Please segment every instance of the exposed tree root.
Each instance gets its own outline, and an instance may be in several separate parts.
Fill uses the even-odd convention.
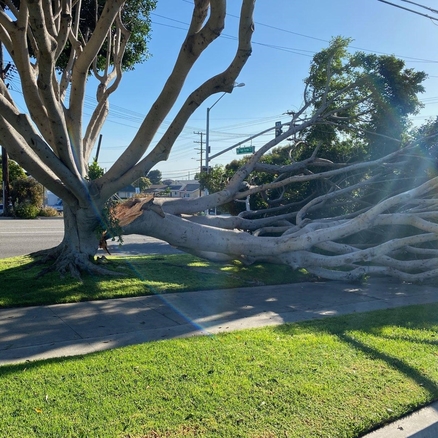
[[[127,274],[105,268],[100,263],[104,262],[108,263],[107,259],[103,257],[95,259],[90,258],[80,252],[69,249],[62,248],[62,244],[57,247],[46,250],[39,251],[29,255],[37,259],[28,266],[32,267],[36,265],[45,267],[37,274],[37,278],[56,271],[62,278],[69,276],[79,281],[82,281],[81,274],[85,273],[103,276],[122,276]]]

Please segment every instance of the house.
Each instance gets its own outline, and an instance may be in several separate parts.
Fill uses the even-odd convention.
[[[132,186],[132,185],[128,185],[130,186],[127,186],[117,192],[118,197],[122,199],[127,199],[132,197],[136,194],[139,193],[139,189]]]
[[[197,180],[181,180],[177,181],[173,181],[173,184],[169,187],[171,187],[171,197],[186,198],[195,198],[199,197],[199,193],[200,185]]]
[[[199,182],[194,182],[196,183],[190,183],[186,184],[182,190],[180,192],[180,197],[189,198],[196,198],[200,196],[200,186]]]
[[[152,194],[157,197],[184,198],[195,198],[199,197],[200,191],[200,185],[198,181],[194,180],[180,180],[178,181],[168,181],[169,184],[152,185],[144,192],[147,193]]]
[[[174,183],[168,186],[170,190],[170,197],[175,198],[179,198],[180,196],[180,191],[183,186],[180,184],[176,184]]]
[[[152,185],[144,191],[144,193],[151,194],[152,194],[157,197],[164,196],[169,196],[168,191],[168,185],[164,184],[159,184],[155,185]]]

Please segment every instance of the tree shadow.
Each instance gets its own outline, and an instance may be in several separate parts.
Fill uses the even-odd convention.
[[[433,305],[418,305],[393,309],[376,311],[321,320],[303,322],[299,326],[301,330],[306,328],[314,332],[334,335],[339,341],[360,352],[370,359],[386,363],[389,368],[397,371],[413,381],[427,393],[426,398],[429,404],[438,399],[438,381],[409,363],[406,359],[406,355],[401,353],[399,358],[396,351],[392,354],[388,353],[388,345],[380,346],[381,341],[401,341],[419,345],[438,346],[438,340],[424,339],[426,336],[399,334],[387,335],[388,328],[394,327],[399,331],[403,329],[424,331],[429,330],[429,336],[435,336],[433,332],[438,333],[437,307]],[[284,334],[293,336],[299,333],[298,326],[294,324],[283,324],[274,329]],[[400,414],[394,413],[367,432],[369,432],[399,418]],[[403,415],[407,415],[425,405],[413,403],[408,406]],[[372,335],[371,341],[368,336],[366,343],[360,340],[361,335]]]
[[[10,312],[9,317],[14,318],[13,312],[25,312],[29,324],[21,328],[24,336],[33,331],[44,329],[39,347],[53,353],[55,357],[44,361],[34,359],[30,362],[0,366],[0,378],[29,369],[37,369],[46,363],[55,362],[66,365],[81,361],[83,352],[77,356],[62,357],[64,344],[56,342],[56,336],[62,337],[65,329],[72,338],[69,348],[73,345],[79,352],[84,343],[91,347],[85,353],[163,339],[209,334],[208,328],[222,324],[232,326],[246,318],[258,317],[263,310],[269,319],[282,314],[280,309],[288,307],[307,314],[307,320],[297,323],[276,325],[273,330],[287,336],[295,336],[308,330],[313,333],[330,334],[373,360],[381,361],[414,381],[425,390],[430,401],[438,398],[438,386],[436,381],[401,358],[391,354],[369,343],[362,342],[354,332],[369,334],[376,338],[394,340],[406,340],[406,336],[395,334],[389,337],[386,330],[388,326],[404,327],[415,330],[436,330],[438,323],[437,316],[438,304],[417,306],[321,318],[321,309],[327,309],[327,303],[317,306],[328,295],[327,288],[334,287],[337,283],[322,283],[314,285],[289,285],[289,294],[284,287],[274,286],[260,294],[259,305],[251,307],[251,295],[257,295],[257,288],[250,289],[247,294],[227,291],[218,291],[209,296],[207,292],[197,294],[184,304],[184,294],[176,294],[173,299],[179,296],[180,300],[168,300],[169,296],[156,296],[98,302],[76,303],[70,311],[61,312],[65,306],[51,306],[5,310]],[[13,337],[21,333],[11,326],[9,333],[5,332],[3,322],[8,314],[0,312],[0,341],[5,333]],[[401,414],[397,411],[391,414],[385,412],[383,420],[368,431],[372,430],[398,418]],[[338,300],[349,301],[363,299],[345,290],[338,294]],[[82,329],[94,337],[105,332],[106,327],[114,327],[115,331],[103,336],[93,345],[96,339],[84,337]],[[435,342],[427,339],[417,338],[413,335],[409,342],[436,346]],[[401,413],[407,414],[421,407],[413,402]],[[307,290],[309,305],[303,306],[302,290]],[[64,322],[66,326],[60,330],[59,326],[51,324],[51,320]],[[166,320],[169,324],[168,328],[156,328]],[[189,309],[198,315],[198,319],[189,317]],[[83,306],[81,312],[75,313],[75,306]],[[123,335],[116,334],[119,328],[126,330]],[[121,314],[122,318],[112,319],[114,313]],[[30,353],[38,353],[37,345]],[[5,351],[0,348],[0,359]]]
[[[367,307],[372,309],[388,307],[388,296],[398,296],[401,290],[393,285],[389,293],[384,282],[379,287],[385,290],[384,299],[378,299],[367,294],[370,289],[376,295],[376,285],[364,285],[352,287],[344,283],[334,282],[320,282],[233,289],[208,290],[175,294],[142,296],[109,300],[83,302],[64,305],[0,309],[0,364],[45,358],[78,355],[152,341],[224,332],[264,325],[279,325],[274,329],[291,336],[296,332],[296,325],[283,323],[304,321],[300,327],[311,324],[312,330],[331,333],[371,357],[387,362],[422,385],[432,398],[437,396],[437,386],[434,381],[403,361],[362,343],[351,336],[350,332],[357,330],[377,336],[386,336],[381,329],[390,324],[413,328],[421,328],[428,324],[436,323],[437,305],[421,306],[422,313],[409,311],[413,307],[387,311],[360,313]],[[354,314],[333,318],[323,317],[348,313]],[[413,290],[412,295],[419,293]]]
[[[120,245],[116,242],[108,241],[108,249],[112,255],[123,256],[139,256],[147,254],[183,254],[183,252],[165,242],[158,241],[153,243],[124,243]]]

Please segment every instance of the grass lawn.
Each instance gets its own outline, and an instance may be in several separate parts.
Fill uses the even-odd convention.
[[[114,277],[100,277],[83,274],[82,283],[70,278],[61,279],[58,273],[52,273],[37,279],[37,274],[42,270],[41,266],[29,267],[32,261],[31,257],[19,257],[0,260],[0,307],[24,306],[62,303],[137,296],[155,294],[248,286],[270,284],[281,284],[309,280],[310,276],[303,271],[292,271],[289,267],[276,265],[258,264],[247,267],[238,262],[226,265],[209,262],[186,254],[164,255],[154,255],[135,257],[108,257],[109,263],[105,266],[125,274]]]
[[[153,342],[78,357],[54,359],[0,367],[0,436],[19,438],[36,437],[118,437],[122,438],[227,437],[271,438],[278,437],[358,437],[377,427],[438,399],[438,304],[430,304],[236,332],[214,336]],[[239,264],[222,265],[206,262],[188,255],[111,258],[109,267],[126,273],[111,279],[84,275],[82,283],[67,278],[61,281],[57,273],[36,279],[39,267],[28,268],[32,259],[23,257],[0,260],[0,307],[57,303],[171,292],[303,281],[310,278],[303,272],[291,272],[288,268],[261,264],[247,268]]]
[[[0,367],[0,429],[4,437],[123,437],[127,438],[192,437],[357,437],[377,426],[400,416],[438,398],[438,304],[372,312],[288,325],[229,333],[216,336],[160,341],[78,357],[52,360]]]

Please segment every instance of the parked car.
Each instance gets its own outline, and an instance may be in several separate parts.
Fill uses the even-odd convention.
[[[0,204],[0,215],[2,215],[4,211],[3,204]]]
[[[59,212],[63,212],[63,201],[61,200],[59,200],[56,204],[52,206],[55,209]]]

